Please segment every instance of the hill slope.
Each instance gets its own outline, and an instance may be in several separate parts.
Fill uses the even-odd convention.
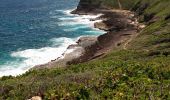
[[[138,36],[128,43],[126,49],[124,50],[117,49],[112,51],[102,58],[81,64],[71,65],[66,68],[57,68],[37,70],[30,71],[23,75],[16,77],[2,77],[0,80],[0,100],[9,99],[20,100],[30,98],[33,96],[39,95],[44,99],[78,99],[116,99],[120,100],[125,99],[163,99],[167,100],[170,99],[170,95],[169,91],[170,87],[170,25],[170,6],[169,8],[170,0],[120,0],[123,9],[128,9],[134,11],[139,18],[141,22],[147,25],[142,31],[140,31]],[[78,9],[82,10],[87,9],[95,9],[96,7],[101,8],[119,8],[117,0],[81,0]]]

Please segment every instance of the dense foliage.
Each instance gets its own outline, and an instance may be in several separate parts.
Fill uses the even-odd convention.
[[[124,8],[130,9],[136,12],[139,17],[141,22],[145,23],[147,27],[141,31],[137,38],[134,39],[128,46],[128,50],[114,50],[102,58],[88,62],[80,64],[68,66],[68,68],[59,68],[36,70],[30,71],[21,76],[15,77],[2,77],[0,80],[0,99],[2,100],[6,99],[19,100],[23,100],[38,95],[45,99],[49,99],[53,100],[58,99],[81,99],[85,100],[94,99],[115,99],[113,100],[135,99],[140,100],[147,99],[158,100],[156,99],[169,100],[170,98],[170,34],[170,11],[169,0],[138,0],[130,2],[134,0],[120,0]],[[102,0],[103,3],[107,3],[113,6],[117,0]],[[131,7],[127,6],[131,3]],[[93,0],[96,2],[98,0]]]

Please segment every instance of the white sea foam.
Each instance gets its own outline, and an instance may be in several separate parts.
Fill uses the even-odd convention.
[[[59,23],[58,22],[59,26],[77,25],[80,24],[84,25],[84,24],[89,26],[94,27],[94,23],[97,22],[99,22],[103,20],[98,20],[92,21],[89,19],[94,19],[102,15],[100,14],[98,15],[83,15],[71,17],[60,18],[58,19],[62,21]]]
[[[85,31],[85,33],[91,34],[97,36],[101,35],[106,32],[102,30],[96,30],[98,29],[90,31]]]
[[[62,22],[58,23],[60,27],[61,26],[76,25],[80,25],[79,24],[91,26],[93,28],[94,28],[94,24],[95,22],[99,22],[103,20],[98,20],[92,21],[89,19],[94,19],[101,16],[103,14],[91,15],[83,15],[71,14],[70,12],[74,10],[73,9],[69,10],[65,10],[65,11],[60,10],[56,10],[61,12],[62,11],[66,16],[67,14],[67,17],[62,17],[57,19],[62,20],[60,21]]]
[[[76,9],[75,7],[74,9],[70,9],[62,11],[67,15],[72,16],[79,16],[77,15],[71,14],[71,12],[75,9]]]
[[[72,11],[75,9],[71,9],[69,10],[55,10],[56,12],[60,12],[66,15],[64,16],[66,17],[60,16],[61,17],[57,16],[51,16],[51,18],[56,18],[60,20],[61,21],[57,22],[58,26],[65,27],[65,26],[67,27],[62,29],[67,32],[74,31],[78,30],[79,29],[91,27],[91,28],[95,29],[94,27],[94,23],[97,22],[103,21],[101,20],[96,20],[92,21],[91,19],[94,19],[101,16],[103,14],[93,15],[83,15],[71,14],[71,10]],[[73,27],[70,27],[71,26]]]
[[[88,28],[90,26],[84,25],[80,25],[76,27],[69,27],[65,29],[62,29],[67,32],[79,30],[78,29]]]
[[[76,40],[64,37],[60,38],[55,38],[50,40],[53,42],[53,45],[60,44],[60,46],[56,47],[46,47],[38,49],[29,49],[21,51],[14,52],[10,55],[13,57],[20,58],[24,58],[24,60],[20,62],[12,62],[8,63],[5,65],[1,66],[0,71],[0,76],[12,75],[15,76],[23,73],[27,71],[31,68],[36,65],[39,65],[47,63],[59,57],[62,57],[63,52],[66,51],[67,47],[71,44],[72,44],[76,43],[74,41]],[[73,50],[70,50],[66,52],[70,52]]]

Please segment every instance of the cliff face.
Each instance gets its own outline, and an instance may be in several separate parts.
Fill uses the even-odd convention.
[[[71,13],[76,13],[81,14],[83,12],[88,13],[97,9],[112,9],[110,8],[119,9],[129,9],[139,0],[80,0],[79,4],[78,5],[76,10]]]
[[[91,12],[91,11],[96,9],[101,8],[101,1],[99,0],[80,0],[79,5],[78,3],[77,9],[72,12],[72,13],[76,14],[87,13]]]
[[[97,1],[99,2],[95,2],[98,0],[80,0],[79,4],[77,8],[79,10],[80,9],[81,10],[85,9],[83,10],[87,9],[91,9],[100,8],[101,1],[99,0]]]

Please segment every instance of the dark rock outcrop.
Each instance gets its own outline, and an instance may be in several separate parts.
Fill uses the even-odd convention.
[[[80,0],[79,4],[78,5],[76,10],[72,11],[73,14],[77,14],[77,13],[81,14],[88,13],[97,8],[100,8],[100,2],[94,3],[93,2],[95,1],[89,0]]]

